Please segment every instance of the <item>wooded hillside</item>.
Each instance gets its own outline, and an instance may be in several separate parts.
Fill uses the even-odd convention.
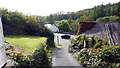
[[[101,22],[116,22],[120,21],[120,2],[119,2],[117,3],[109,4],[111,3],[104,5],[102,4],[94,7],[90,9],[87,9],[81,10],[77,12],[69,12],[65,14],[63,12],[55,13],[57,14],[52,14],[49,16],[47,16],[48,23],[53,23],[54,22],[56,26],[60,27],[59,26],[59,22],[63,20],[67,20],[67,21],[70,26],[69,28],[73,29],[71,31],[67,31],[69,32],[76,33],[77,32],[78,24],[79,21],[86,21]]]

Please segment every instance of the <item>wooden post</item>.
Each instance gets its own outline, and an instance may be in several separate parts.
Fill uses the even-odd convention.
[[[84,39],[84,49],[86,47],[86,43]]]
[[[59,36],[57,36],[57,44],[59,44]]]

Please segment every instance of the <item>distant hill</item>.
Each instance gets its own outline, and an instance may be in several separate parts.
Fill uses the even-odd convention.
[[[58,23],[63,20],[67,20],[68,24],[69,22],[70,28],[72,28],[71,32],[77,33],[78,29],[78,23],[81,21],[85,21],[100,22],[119,22],[120,20],[120,2],[111,4],[110,3],[105,5],[102,4],[89,9],[81,10],[77,12],[69,12],[65,14],[61,12],[54,14],[49,15],[51,16],[47,16],[46,20],[48,20],[48,24],[50,20],[51,21],[53,22],[59,27]]]
[[[64,14],[61,12],[54,14],[52,14],[54,19],[54,20],[58,20],[69,19],[71,16],[73,20],[79,19],[81,21],[94,21],[99,18],[102,17],[108,16],[112,16],[117,15],[115,16],[120,16],[120,2],[111,4],[110,3],[105,5],[102,4],[94,7],[90,9],[81,10],[77,12],[69,12],[65,14]]]

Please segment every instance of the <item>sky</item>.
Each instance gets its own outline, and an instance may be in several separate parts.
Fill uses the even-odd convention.
[[[110,3],[115,3],[120,2],[120,0],[0,0],[0,8],[7,8],[9,12],[10,11],[16,11],[24,13],[22,14],[35,15],[46,16],[52,14],[63,11],[63,12],[67,13],[68,12],[74,12],[85,9],[91,8],[98,5],[105,4],[103,5]]]

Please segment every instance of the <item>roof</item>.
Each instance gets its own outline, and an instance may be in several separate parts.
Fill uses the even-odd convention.
[[[53,25],[50,24],[45,24],[45,27],[49,28]]]
[[[54,32],[60,31],[59,30],[59,28],[53,24],[45,24],[44,26],[46,27]]]

